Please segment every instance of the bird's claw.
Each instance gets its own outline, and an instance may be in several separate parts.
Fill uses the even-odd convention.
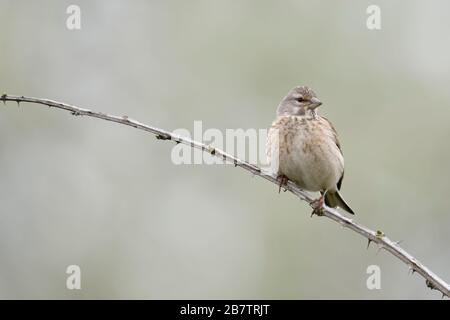
[[[313,211],[311,213],[311,217],[313,217],[315,215],[319,216],[323,216],[324,214],[324,209],[322,208],[316,208],[318,209],[313,209]]]
[[[288,179],[285,175],[279,175],[277,178],[277,179],[279,182],[279,194],[281,191],[282,187],[287,185]],[[287,190],[285,187],[284,191],[286,192]]]
[[[322,216],[323,216],[324,212],[323,213],[324,205],[324,195],[321,195],[321,197],[315,200],[311,201],[311,203],[310,204],[313,209],[313,210],[311,214],[311,218],[313,215]]]

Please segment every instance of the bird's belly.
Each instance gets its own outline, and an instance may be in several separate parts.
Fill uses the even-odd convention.
[[[333,141],[327,137],[314,138],[306,137],[302,135],[295,135],[289,149],[284,149],[280,150],[280,171],[303,189],[311,191],[334,190],[343,172],[343,159],[339,149]]]

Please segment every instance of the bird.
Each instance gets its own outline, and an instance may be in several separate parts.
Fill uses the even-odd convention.
[[[279,182],[279,192],[289,179],[303,190],[314,192],[320,192],[320,198],[312,201],[311,205],[314,209],[313,214],[324,207],[324,203],[329,207],[335,208],[339,207],[351,214],[355,213],[341,196],[340,191],[344,176],[344,158],[336,130],[331,122],[318,114],[318,108],[322,103],[312,89],[307,86],[296,86],[281,100],[276,111],[276,118],[268,132],[266,147],[266,153],[272,172],[276,175]]]

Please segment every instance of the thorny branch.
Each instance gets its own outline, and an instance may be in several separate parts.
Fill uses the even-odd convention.
[[[3,94],[0,98],[2,102],[13,101],[18,103],[25,102],[39,104],[69,111],[72,115],[79,116],[88,116],[118,123],[129,126],[149,132],[155,135],[157,139],[166,140],[171,140],[177,143],[181,143],[207,152],[248,171],[254,175],[258,176],[278,185],[277,177],[267,172],[264,172],[258,167],[242,160],[221,150],[191,139],[173,134],[168,131],[147,125],[141,123],[126,116],[116,116],[90,110],[51,100],[30,97],[18,96]],[[399,259],[408,266],[409,271],[413,273],[416,272],[422,276],[426,281],[427,287],[440,291],[443,297],[445,296],[450,297],[450,286],[414,257],[399,246],[399,243],[390,239],[381,231],[374,231],[340,214],[337,210],[324,206],[320,216],[324,216],[357,233],[368,239],[368,247],[371,242],[376,243],[380,249],[384,249]],[[286,189],[301,199],[311,204],[314,199],[306,192],[302,190],[290,181],[286,184]]]

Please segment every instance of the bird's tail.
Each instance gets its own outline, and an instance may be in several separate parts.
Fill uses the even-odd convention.
[[[352,210],[339,193],[338,191],[333,191],[335,192],[328,191],[325,195],[325,204],[330,207],[334,208],[337,207],[337,206],[350,213],[350,214],[354,214],[353,210]]]

